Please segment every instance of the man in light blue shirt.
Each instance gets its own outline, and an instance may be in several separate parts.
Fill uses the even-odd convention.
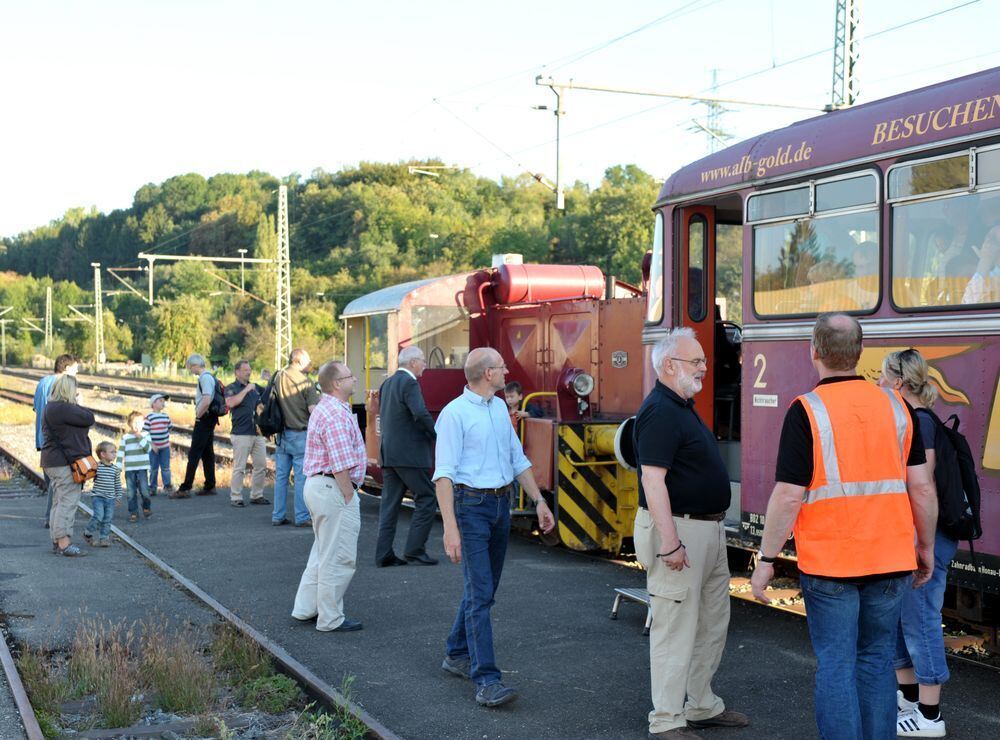
[[[54,367],[54,374],[42,377],[38,383],[34,395],[33,405],[35,417],[36,450],[40,452],[44,445],[43,424],[44,411],[53,383],[63,374],[77,375],[79,360],[72,354],[63,354],[57,357]],[[52,503],[52,491],[49,478],[45,475],[45,484],[47,491],[47,503],[43,526],[49,529],[49,519]]]
[[[548,533],[555,527],[554,516],[541,495],[509,417],[507,406],[496,394],[504,389],[507,369],[499,352],[490,348],[478,348],[469,353],[464,369],[468,384],[461,395],[449,403],[440,414],[435,427],[437,435],[434,481],[444,527],[444,549],[453,563],[459,563],[465,553],[464,595],[447,642],[443,670],[475,682],[477,703],[492,708],[516,699],[516,690],[503,684],[495,659],[490,612],[501,574],[510,531],[510,498],[515,477],[535,504],[539,528]]]

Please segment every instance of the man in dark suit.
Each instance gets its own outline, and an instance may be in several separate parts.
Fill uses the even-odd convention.
[[[426,554],[426,543],[436,512],[436,496],[430,473],[433,466],[434,422],[425,405],[417,379],[426,367],[424,355],[418,346],[409,346],[400,351],[398,361],[399,369],[382,383],[379,395],[379,405],[383,483],[380,507],[379,533],[376,549],[376,565],[380,567],[410,564],[435,565],[438,561]],[[404,492],[408,489],[414,494],[415,507],[404,551],[405,560],[398,557],[393,549],[398,513]]]

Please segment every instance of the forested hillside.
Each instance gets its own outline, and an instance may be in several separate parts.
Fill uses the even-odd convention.
[[[566,192],[566,211],[556,211],[552,193],[528,175],[496,182],[463,170],[441,170],[438,178],[409,173],[408,164],[365,163],[333,173],[316,170],[307,179],[294,174],[282,181],[264,172],[202,176],[189,173],[138,189],[131,207],[106,214],[76,208],[47,225],[0,242],[0,305],[15,307],[5,318],[38,317],[44,314],[45,286],[54,285],[55,352],[64,348],[88,357],[93,354],[92,326],[84,322],[65,324],[68,306],[93,302],[93,261],[106,267],[143,266],[135,257],[140,252],[233,256],[245,248],[249,256],[273,258],[276,248],[275,220],[278,185],[288,184],[295,343],[324,358],[341,354],[339,311],[350,299],[384,286],[420,277],[441,275],[488,265],[492,253],[519,252],[529,261],[594,264],[626,280],[638,281],[642,255],[651,243],[653,219],[650,211],[659,187],[650,175],[632,165],[609,167],[600,186],[592,190],[579,182]],[[273,356],[273,310],[221,282],[198,263],[156,263],[156,306],[152,308],[105,273],[104,290],[123,289],[121,294],[105,297],[108,359],[139,358],[142,353],[177,360],[196,350],[228,364],[244,354],[268,364]],[[13,340],[8,326],[8,361],[25,361],[42,341],[37,333],[19,332]],[[246,270],[246,290],[266,301],[274,299],[274,276],[268,269]],[[239,284],[239,265],[210,270]],[[145,272],[126,273],[141,292],[145,291]]]

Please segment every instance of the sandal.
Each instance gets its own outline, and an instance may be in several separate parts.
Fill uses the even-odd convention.
[[[57,550],[57,554],[66,557],[81,557],[86,556],[86,553],[77,546],[71,543],[65,547]]]

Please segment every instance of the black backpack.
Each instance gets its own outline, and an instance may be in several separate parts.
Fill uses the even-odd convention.
[[[934,451],[935,455],[934,475],[938,498],[938,527],[952,539],[972,541],[980,538],[982,534],[980,511],[981,492],[975,468],[975,461],[966,438],[958,431],[960,422],[955,414],[946,421],[954,423],[950,427],[928,409],[918,409],[927,418],[931,419],[936,427]]]
[[[280,371],[276,371],[272,376],[265,390],[261,400],[262,410],[257,420],[258,429],[263,436],[270,437],[280,433],[284,430],[284,418],[274,385]]]
[[[224,389],[222,382],[212,375],[215,385],[212,399],[207,412],[219,417],[227,415],[229,411],[228,407],[225,402]]]

